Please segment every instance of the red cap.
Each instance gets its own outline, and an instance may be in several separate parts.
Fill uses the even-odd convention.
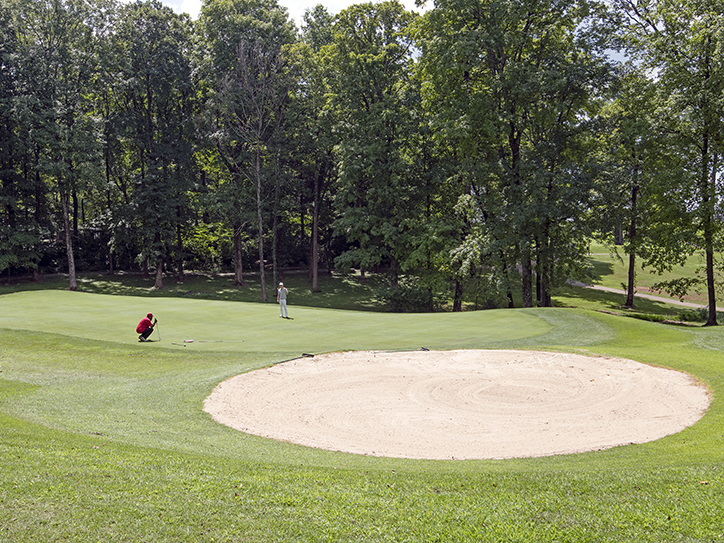
[[[152,317],[153,319],[153,315],[152,313],[148,313],[147,316],[147,318],[151,319]]]

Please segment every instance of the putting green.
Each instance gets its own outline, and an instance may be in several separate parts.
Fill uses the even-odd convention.
[[[160,298],[124,297],[55,290],[18,293],[0,296],[0,327],[17,330],[29,330],[125,344],[138,344],[139,349],[165,348],[221,351],[313,353],[332,351],[368,349],[473,348],[543,335],[551,331],[553,326],[538,316],[522,310],[488,311],[459,313],[401,314],[346,311],[290,306],[290,320],[280,319],[276,303],[248,303]],[[158,332],[151,336],[154,342],[143,344],[138,342],[134,327],[147,312],[152,312],[159,320]]]

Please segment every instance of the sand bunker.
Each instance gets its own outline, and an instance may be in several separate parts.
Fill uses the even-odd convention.
[[[461,350],[457,351],[373,352],[332,353],[288,362],[237,376],[221,383],[203,405],[217,422],[247,433],[313,447],[366,455],[426,459],[487,459],[557,455],[603,449],[627,444],[649,442],[680,431],[698,421],[710,404],[707,390],[687,374],[626,360],[558,353],[518,351]]]

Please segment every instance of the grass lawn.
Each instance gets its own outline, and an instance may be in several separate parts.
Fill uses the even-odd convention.
[[[75,541],[154,542],[267,541],[491,541],[724,541],[724,329],[657,324],[605,313],[612,298],[588,299],[581,289],[563,290],[556,299],[561,308],[402,315],[331,308],[355,300],[355,290],[372,287],[352,283],[313,308],[290,296],[290,321],[279,319],[276,304],[236,300],[231,294],[208,296],[145,292],[121,280],[113,291],[84,284],[85,293],[8,287],[0,297],[0,542]],[[422,348],[532,348],[624,357],[690,372],[711,387],[712,407],[698,423],[678,434],[650,443],[575,455],[500,461],[428,461],[378,458],[324,451],[250,436],[216,424],[200,407],[217,382],[237,374],[309,353],[351,349],[417,349]],[[159,316],[160,342],[138,343],[133,327],[148,310]],[[300,294],[301,282],[289,291]]]
[[[180,282],[172,277],[164,277],[164,289],[154,290],[154,278],[137,273],[121,273],[111,276],[104,272],[78,273],[78,290],[90,293],[98,293],[122,296],[140,296],[145,297],[235,301],[256,303],[261,301],[261,283],[258,273],[246,273],[244,287],[233,287],[233,274],[187,273],[184,280]],[[363,279],[358,272],[349,274],[329,273],[319,273],[319,291],[313,292],[305,271],[287,271],[282,279],[290,292],[290,305],[356,310],[385,311],[384,302],[376,297],[378,290],[386,286],[388,281],[383,274],[370,273]],[[68,288],[68,276],[58,275],[43,276],[39,282],[30,282],[28,278],[0,282],[0,294],[38,290],[64,290]],[[275,286],[269,273],[266,279],[269,300],[274,300]]]
[[[601,245],[592,245],[589,261],[591,277],[587,281],[600,286],[625,290],[628,283],[628,258],[620,246],[618,255],[611,254],[608,248]],[[649,268],[641,269],[641,259],[637,259],[636,272],[636,292],[653,294],[657,296],[670,297],[666,292],[651,290],[654,285],[661,282],[676,279],[693,277],[697,275],[703,277],[703,271],[704,263],[702,255],[693,255],[688,258],[684,266],[676,266],[669,272],[659,274]],[[702,305],[707,305],[707,296],[705,286],[702,285],[698,290],[690,292],[683,300]]]

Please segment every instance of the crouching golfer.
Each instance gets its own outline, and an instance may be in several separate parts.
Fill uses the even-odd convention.
[[[280,318],[288,318],[287,305],[287,299],[288,291],[280,281],[277,293],[277,300],[280,306]]]
[[[152,313],[148,313],[147,316],[142,319],[137,326],[136,331],[139,335],[139,340],[142,342],[146,342],[153,331],[154,327],[157,322]],[[152,319],[154,319],[152,323]]]

